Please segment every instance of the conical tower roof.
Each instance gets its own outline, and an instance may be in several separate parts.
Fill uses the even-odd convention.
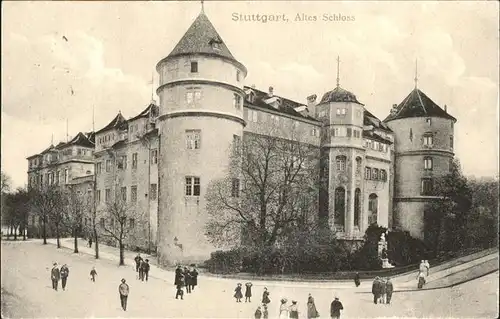
[[[187,55],[200,54],[204,55],[217,56],[235,63],[246,72],[246,68],[238,61],[234,57],[204,12],[202,11],[195,20],[168,56],[159,63],[166,59]]]
[[[445,111],[440,107],[425,94],[416,87],[397,107],[394,113],[389,115],[384,121],[385,122],[398,119],[414,117],[439,117],[456,121],[456,119]]]

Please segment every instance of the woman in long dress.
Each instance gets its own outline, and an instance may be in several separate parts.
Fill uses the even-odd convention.
[[[279,317],[279,319],[288,319],[289,317],[289,308],[286,303],[287,303],[287,299],[283,298],[281,301]]]
[[[262,304],[265,304],[266,305],[270,303],[269,294],[270,294],[267,289],[267,287],[265,287],[264,290],[262,298]]]
[[[307,317],[308,319],[315,318],[319,317],[319,314],[315,305],[314,298],[313,298],[310,293],[308,298],[307,305]]]

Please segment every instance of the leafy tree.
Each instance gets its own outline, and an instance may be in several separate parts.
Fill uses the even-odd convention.
[[[11,178],[3,171],[1,171],[1,192],[2,194],[10,192],[11,186]]]
[[[29,209],[29,195],[27,191],[22,188],[18,188],[14,193],[10,193],[6,194],[5,203],[5,208],[6,218],[10,227],[13,231],[14,236],[14,240],[17,240],[17,235],[18,231],[23,234],[23,240],[27,239],[26,238],[26,231],[28,223]]]
[[[244,243],[253,246],[268,247],[285,240],[288,235],[297,230],[303,231],[316,227],[318,214],[319,176],[318,149],[295,138],[283,139],[250,133],[245,133],[243,141],[232,146],[230,150],[230,164],[225,177],[211,182],[206,193],[207,209],[209,218],[206,229],[206,235],[211,242],[218,245],[241,243],[243,234]]]

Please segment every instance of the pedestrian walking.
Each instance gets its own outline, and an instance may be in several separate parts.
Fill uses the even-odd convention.
[[[386,283],[384,279],[382,278],[380,278],[380,303],[383,304],[385,303],[386,291]]]
[[[309,293],[307,304],[307,318],[309,319],[314,318],[318,318],[319,316],[319,314],[315,305],[314,298]]]
[[[185,280],[186,293],[191,293],[191,287],[192,281],[191,274],[187,267],[184,267],[184,271],[183,273]]]
[[[425,284],[425,273],[423,272],[419,272],[418,276],[417,274],[418,285],[418,289],[422,289]]]
[[[196,268],[193,267],[192,271],[190,272],[191,276],[191,290],[194,290],[195,286],[197,286],[198,276],[199,273],[198,272],[196,269]]]
[[[330,310],[331,318],[334,319],[339,319],[340,317],[340,311],[344,309],[342,303],[340,302],[338,297],[335,297],[333,303],[332,301]]]
[[[374,304],[377,304],[380,297],[381,289],[380,278],[378,277],[376,277],[373,282],[372,285],[372,293],[374,297]]]
[[[419,265],[419,272],[424,272],[425,274],[426,270],[425,260],[421,260],[420,264]]]
[[[267,304],[263,304],[262,307],[262,311],[263,319],[268,319],[269,317],[268,313],[268,309]]]
[[[354,282],[357,288],[358,286],[359,288],[360,282],[360,277],[358,272],[357,271],[354,277]]]
[[[145,278],[146,282],[148,281],[148,276],[150,268],[149,260],[147,259],[145,259],[141,264],[140,269],[140,273],[142,273],[141,281],[142,280],[143,282]]]
[[[264,287],[264,290],[262,300],[262,304],[266,305],[270,303],[271,302],[269,298],[270,293],[268,292],[267,287]]]
[[[140,263],[143,260],[139,253],[134,259],[134,260],[136,264],[136,272],[139,273]]]
[[[185,283],[184,281],[184,277],[181,266],[179,264],[176,269],[174,284],[176,287],[176,294],[175,298],[178,299],[178,297],[181,297],[181,300],[183,300],[184,290],[183,292],[183,287]]]
[[[428,260],[424,260],[424,266],[426,270],[426,276],[429,276],[430,265]]]
[[[129,287],[127,283],[126,285],[126,281],[125,279],[121,279],[121,283],[118,288],[120,297],[121,305],[122,309],[125,311],[126,311],[127,305],[127,301],[129,293]]]
[[[95,267],[92,267],[92,269],[90,273],[91,278],[92,282],[95,282],[95,276],[97,276],[97,271],[96,273]]]
[[[51,272],[51,274],[52,288],[57,291],[58,289],[58,284],[60,277],[60,272],[57,266],[57,263],[54,263]]]
[[[279,315],[279,319],[288,319],[289,317],[289,308],[286,303],[287,303],[287,299],[286,298],[282,298],[284,299],[281,299],[281,302]]]
[[[236,300],[236,302],[241,302],[241,298],[243,297],[242,292],[242,284],[240,283],[238,283],[237,286],[234,291],[235,291],[234,297]]]
[[[387,278],[386,283],[386,303],[389,304],[390,304],[393,292],[393,285],[390,279],[391,278]]]
[[[245,302],[251,302],[252,293],[251,288],[254,285],[250,282],[248,282],[244,285],[246,286],[245,295]]]
[[[261,307],[259,305],[256,310],[254,315],[255,319],[261,319],[262,315]]]
[[[60,274],[61,278],[63,291],[64,291],[66,286],[68,275],[69,277],[69,269],[67,265],[65,264],[61,267],[60,272]]]
[[[297,319],[299,318],[299,314],[298,310],[297,301],[293,300],[292,299],[292,304],[289,309],[289,318],[292,319]]]
[[[89,237],[88,242],[89,248],[92,248],[92,237]]]

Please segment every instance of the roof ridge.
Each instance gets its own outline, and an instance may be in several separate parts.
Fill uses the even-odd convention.
[[[419,92],[419,89],[416,88],[415,91],[416,89],[417,96],[425,113],[427,116],[428,114],[428,113],[423,102]]]

